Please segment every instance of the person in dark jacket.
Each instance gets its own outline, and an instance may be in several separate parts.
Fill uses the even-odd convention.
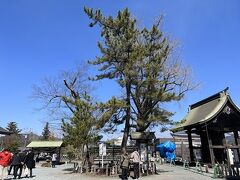
[[[21,178],[23,168],[25,161],[26,156],[25,151],[24,153],[23,151],[19,153],[20,162],[19,169],[19,178]]]
[[[9,165],[8,174],[9,175],[11,175],[11,172],[13,168],[12,162],[12,158]]]
[[[121,164],[122,174],[122,180],[127,180],[128,179],[129,169],[129,158],[127,153],[123,154],[121,158],[122,160]]]
[[[25,161],[25,163],[30,172],[30,177],[34,177],[32,175],[32,169],[36,167],[35,166],[34,154],[30,149],[26,156]]]
[[[17,174],[19,167],[20,169],[21,162],[19,154],[19,152],[15,152],[12,158],[12,160],[11,164],[13,167],[13,174],[14,178],[12,179],[16,179],[17,175],[18,175],[19,180],[20,178],[21,177]]]

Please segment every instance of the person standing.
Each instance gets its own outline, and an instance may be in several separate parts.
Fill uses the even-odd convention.
[[[11,164],[13,167],[13,174],[14,178],[12,179],[16,179],[17,175],[20,180],[21,175],[20,177],[17,173],[19,168],[21,164],[20,157],[18,152],[15,152],[12,158],[12,160]]]
[[[57,160],[57,154],[55,153],[53,153],[52,158],[52,168],[56,168],[55,167]]]
[[[125,153],[124,155],[123,153],[121,165],[122,173],[122,180],[127,180],[128,179],[129,169],[129,158],[127,153]]]
[[[11,175],[11,172],[13,168],[12,161],[12,157],[11,159],[8,170],[8,175]],[[12,155],[13,157],[13,152]]]
[[[130,157],[133,163],[134,175],[134,179],[139,179],[139,166],[141,159],[140,161],[140,156],[138,152],[138,150],[136,147],[133,152],[132,152]]]
[[[34,177],[32,175],[32,169],[36,167],[35,166],[34,154],[30,149],[26,156],[25,160],[24,164],[25,163],[27,167],[30,172],[30,177]]]
[[[21,178],[22,172],[24,166],[26,155],[27,154],[23,151],[22,150],[19,154],[20,161],[19,170],[19,178]]]
[[[12,153],[7,150],[9,149],[5,149],[1,152],[0,153],[0,178],[1,180],[6,179],[8,174],[7,169],[7,168],[10,164],[12,157]]]

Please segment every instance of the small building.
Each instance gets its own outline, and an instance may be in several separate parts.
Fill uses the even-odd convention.
[[[136,147],[138,147],[140,156],[141,156],[141,159],[144,163],[144,161],[148,161],[148,154],[152,154],[155,150],[155,139],[156,141],[155,133],[153,132],[132,132],[130,135],[130,139],[136,141]]]
[[[239,152],[240,146],[239,142],[240,120],[240,110],[236,104],[232,100],[228,92],[228,87],[226,89],[196,103],[189,106],[189,111],[184,119],[184,123],[177,126],[172,129],[173,132],[184,131],[187,133],[188,140],[189,144],[190,160],[195,162],[196,158],[194,155],[194,149],[200,148],[201,152],[202,162],[207,163],[215,164],[216,163],[225,163],[230,164],[229,150],[234,151],[237,156],[234,161],[239,163],[239,159],[240,155]],[[194,133],[200,136],[201,147],[194,147],[192,140],[192,134]],[[230,134],[232,134],[234,138],[234,142],[230,145],[225,138]]]
[[[132,132],[130,135],[130,139],[136,141],[136,147],[138,147],[141,160],[143,162],[147,164],[147,175],[149,172],[149,164],[150,158],[149,160],[149,155],[153,155],[153,154],[155,151],[155,139],[156,141],[155,133],[153,132]]]
[[[60,158],[62,143],[63,145],[63,141],[33,141],[25,147],[30,148],[36,153],[40,153],[42,152],[51,154],[53,153],[57,153],[59,156]]]

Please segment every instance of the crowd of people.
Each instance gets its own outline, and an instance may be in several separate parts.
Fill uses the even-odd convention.
[[[12,153],[7,149],[3,149],[0,153],[0,180],[2,180],[7,179],[8,175],[13,175],[13,179],[20,179],[26,177],[26,178],[31,177],[29,178],[33,177],[32,170],[35,166],[35,156],[32,150],[24,151],[17,151],[13,153]],[[121,177],[123,180],[127,180],[129,175],[129,167],[131,163],[133,166],[134,175],[133,179],[139,179],[139,167],[141,160],[139,153],[137,148],[135,148],[133,152],[130,154],[126,153],[122,155],[121,159],[121,165],[122,173]],[[54,168],[57,163],[58,157],[59,156],[55,153],[54,153],[50,156],[49,154],[49,160],[51,160],[51,166]],[[39,153],[36,157],[36,162],[38,162],[39,157]]]
[[[17,151],[13,153],[12,153],[7,149],[3,149],[0,153],[0,180],[8,179],[7,178],[7,176],[11,174],[12,170],[13,172],[13,179],[19,178],[18,179],[22,178],[22,174],[25,177],[33,177],[32,170],[35,166],[34,154],[31,150],[25,151]]]

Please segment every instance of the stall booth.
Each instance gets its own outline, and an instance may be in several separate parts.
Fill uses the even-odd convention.
[[[58,156],[58,162],[60,162],[61,153],[61,149],[63,142],[64,141],[32,141],[31,143],[26,146],[26,148],[32,149],[32,150],[36,156],[37,155],[38,160],[47,160],[51,159],[51,155],[54,153],[56,153]]]

